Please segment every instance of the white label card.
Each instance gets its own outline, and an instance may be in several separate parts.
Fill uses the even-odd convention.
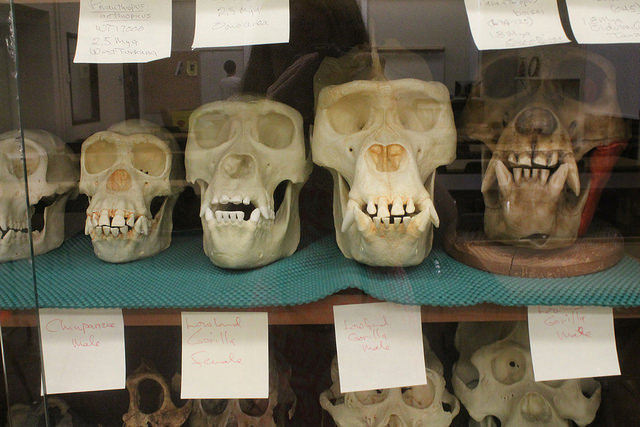
[[[636,0],[566,0],[572,30],[577,41],[584,44],[597,43],[640,43],[640,3]]]
[[[172,0],[80,0],[80,11],[78,27],[78,37],[74,62],[79,63],[142,63],[163,58],[169,57],[171,49],[172,21]]]
[[[465,0],[465,4],[471,31],[475,44],[479,50],[517,48],[570,42],[563,30],[557,6],[556,0]]]
[[[333,307],[341,392],[349,392],[427,384],[422,333],[420,307],[385,303],[342,305]]]
[[[532,361],[535,380],[540,381],[620,375],[615,339],[612,308],[606,307],[554,306],[529,306],[528,311],[528,323]]]
[[[124,389],[126,375],[124,334],[124,324],[121,309],[41,309],[39,313],[46,390],[49,394],[117,389]]]
[[[264,44],[285,43],[289,41],[290,24],[289,19],[289,0],[196,0],[196,12],[195,33],[192,48],[240,46]]]
[[[260,312],[235,313],[231,312],[220,313],[207,312],[182,312],[182,380],[181,395],[182,399],[235,398],[267,398],[269,388],[268,314]]]

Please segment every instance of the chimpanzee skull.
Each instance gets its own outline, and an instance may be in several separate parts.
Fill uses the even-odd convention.
[[[312,144],[313,161],[331,170],[334,180],[334,221],[338,245],[345,256],[369,265],[380,266],[406,266],[420,264],[430,251],[432,242],[432,224],[438,227],[439,221],[433,202],[433,189],[436,167],[450,163],[455,158],[456,134],[448,91],[442,83],[408,79],[391,81],[361,80],[323,88],[319,95]]]
[[[155,124],[140,120],[129,120],[117,124],[104,131],[92,135],[82,144],[80,190],[90,197],[84,233],[91,236],[95,254],[102,260],[115,263],[131,261],[154,255],[167,248],[171,241],[173,208],[184,185],[184,167],[181,153],[172,135]]]
[[[337,360],[334,356],[331,367],[332,386],[320,394],[320,404],[331,416],[338,427],[408,427],[427,426],[440,427],[449,426],[458,413],[460,408],[459,401],[446,390],[442,364],[431,350],[425,336],[424,340],[427,381],[427,385],[357,392],[341,393]]]
[[[171,388],[162,375],[143,361],[136,371],[127,378],[126,385],[130,399],[128,412],[123,415],[124,427],[145,427],[149,426],[180,427],[187,421],[192,409],[192,400],[187,401],[183,406],[178,408],[172,401]],[[172,381],[172,385],[181,383],[179,381]]]
[[[581,182],[577,164],[587,152],[596,147],[626,140],[626,131],[617,100],[615,69],[612,64],[600,56],[575,48],[553,46],[541,48],[511,51],[490,57],[482,67],[480,79],[473,89],[463,115],[463,127],[466,135],[487,145],[493,154],[484,174],[482,188],[485,204],[485,233],[491,238],[520,246],[547,249],[571,245],[577,237],[583,211],[589,192],[589,183],[586,179]]]
[[[298,208],[298,195],[311,170],[311,163],[306,159],[301,115],[286,104],[264,99],[250,100],[222,101],[205,104],[193,112],[190,118],[189,135],[186,150],[187,181],[199,184],[201,192],[201,211],[205,252],[216,266],[228,268],[249,268],[261,266],[292,254],[298,246],[300,234],[300,222]]]
[[[499,425],[506,427],[546,426],[551,427],[569,426],[569,420],[580,426],[590,424],[594,419],[600,403],[601,395],[601,386],[595,379],[579,379],[539,382],[534,381],[530,351],[528,331],[526,321],[513,324],[504,322],[499,324],[485,323],[460,323],[455,338],[456,347],[461,356],[454,366],[452,381],[455,393],[466,408],[473,419],[486,426],[495,425],[495,419],[499,420]]]
[[[64,225],[65,207],[68,199],[77,197],[79,172],[77,163],[70,149],[56,135],[40,130],[24,130],[24,149],[29,197],[29,207],[27,213],[26,204],[24,174],[20,131],[10,131],[0,135],[0,262],[30,257],[28,221],[31,221],[33,246],[35,255],[47,252],[60,246],[64,239]]]
[[[291,370],[289,366],[277,357],[272,357],[269,366],[269,399],[211,399],[195,400],[193,410],[189,419],[189,426],[196,427],[284,427],[294,414],[296,403],[296,397],[290,385]]]

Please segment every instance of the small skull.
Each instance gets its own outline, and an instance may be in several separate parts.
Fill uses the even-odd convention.
[[[626,143],[627,132],[617,100],[615,68],[601,56],[580,49],[558,46],[512,51],[490,57],[482,67],[480,77],[465,108],[462,127],[469,138],[482,141],[493,153],[484,173],[482,187],[485,204],[484,230],[488,237],[514,245],[543,249],[550,249],[571,245],[585,227],[582,216],[585,205],[596,203],[588,180],[581,181],[578,164],[585,154],[597,147]]]
[[[530,351],[528,331],[526,321],[513,324],[460,323],[454,341],[461,356],[454,366],[452,381],[455,393],[466,408],[472,418],[483,425],[495,425],[495,419],[499,420],[499,425],[506,427],[546,426],[555,427],[568,426],[570,421],[580,426],[585,426],[594,420],[601,398],[601,386],[595,379],[580,379],[539,382],[534,381]]]
[[[433,202],[433,190],[436,167],[450,163],[455,158],[456,134],[448,91],[443,84],[410,79],[392,80],[360,80],[322,88],[318,98],[312,144],[313,161],[330,170],[334,179],[334,221],[338,246],[346,257],[374,266],[409,266],[421,263],[430,251],[433,237],[432,224],[438,227],[439,221]]]
[[[187,421],[192,409],[192,401],[188,401],[180,408],[176,407],[172,400],[170,387],[165,378],[143,361],[136,371],[127,378],[126,385],[130,399],[128,412],[122,418],[126,427],[147,427],[151,426],[166,427],[180,427]],[[172,381],[172,384],[179,384],[179,381]]]
[[[171,241],[173,208],[184,185],[184,168],[181,153],[172,135],[155,124],[140,120],[129,120],[115,125],[104,131],[92,135],[82,144],[80,190],[90,197],[84,233],[91,236],[95,254],[102,260],[116,263],[127,262],[155,255],[169,246]]]
[[[290,385],[291,370],[287,364],[278,357],[270,359],[269,384],[269,397],[265,399],[203,399],[194,400],[194,406],[189,421],[190,427],[284,427],[294,414],[296,403],[296,397]]]
[[[385,427],[389,426],[398,427],[425,426],[441,427],[449,426],[459,411],[460,407],[458,400],[446,390],[442,364],[431,350],[425,337],[424,337],[427,384],[409,387],[365,391],[359,392],[341,393],[340,388],[337,358],[333,359],[331,369],[332,387],[320,394],[320,404],[331,416],[338,427]]]
[[[59,247],[64,239],[64,228],[65,207],[68,200],[77,196],[79,172],[77,162],[74,158],[71,150],[56,135],[40,130],[24,130],[24,148],[29,196],[29,205],[28,214],[25,208],[26,204],[24,174],[20,131],[10,131],[0,135],[0,263],[30,257],[28,220],[31,224],[34,254],[38,255]]]
[[[311,171],[311,163],[306,159],[301,115],[285,104],[265,99],[212,102],[200,107],[191,114],[185,157],[188,182],[199,184],[201,192],[201,215],[203,228],[204,250],[215,265],[226,268],[252,268],[267,264],[292,254],[298,246],[300,235],[300,221],[298,207],[299,193]]]

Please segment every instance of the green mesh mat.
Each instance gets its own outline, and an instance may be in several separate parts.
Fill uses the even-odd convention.
[[[437,246],[420,266],[406,268],[382,268],[365,266],[343,257],[332,236],[320,239],[299,250],[292,256],[259,269],[236,271],[220,269],[213,265],[203,252],[200,234],[175,234],[171,247],[154,257],[126,264],[110,264],[95,258],[88,236],[76,236],[54,251],[37,257],[35,261],[40,307],[81,308],[113,307],[132,308],[181,308],[275,306],[296,305],[315,301],[347,288],[357,288],[376,298],[399,303],[441,306],[464,306],[488,302],[508,306],[541,305],[598,305],[623,307],[640,305],[640,264],[629,256],[608,270],[580,277],[549,279],[526,279],[490,274],[459,263]],[[31,265],[28,260],[0,264],[0,309],[21,309],[33,307],[33,287],[28,280],[16,281],[15,277],[30,277]]]

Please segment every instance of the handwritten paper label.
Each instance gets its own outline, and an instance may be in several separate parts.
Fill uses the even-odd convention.
[[[196,18],[193,48],[238,46],[279,43],[285,43],[289,41],[289,0],[196,0]]]
[[[540,381],[605,376],[610,375],[620,375],[614,332],[612,308],[603,307],[542,306],[531,306],[528,310],[529,332],[534,375],[536,381]]]
[[[595,43],[640,43],[640,2],[636,0],[566,0],[572,30],[577,41],[584,44]]]
[[[465,4],[472,34],[475,44],[479,50],[516,48],[569,42],[563,30],[557,7],[556,0],[465,0]]]
[[[81,0],[78,30],[78,39],[74,63],[141,63],[163,58],[169,57],[171,48],[172,18],[171,0]]]
[[[51,394],[73,392],[81,392],[124,388],[126,372],[125,361],[124,326],[121,309],[81,309],[75,310],[53,309],[41,309],[39,313],[45,378],[46,392]]]
[[[348,392],[426,384],[426,376],[420,310],[420,306],[409,306],[386,303],[372,303],[334,306],[334,318],[341,392]]]
[[[182,380],[181,395],[182,399],[199,398],[267,398],[269,385],[268,322],[268,313],[224,313],[182,312]]]

